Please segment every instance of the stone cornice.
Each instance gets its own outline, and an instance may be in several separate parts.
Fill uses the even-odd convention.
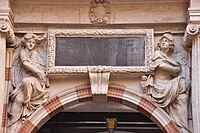
[[[57,1],[53,0],[44,1],[38,0],[31,1],[23,0],[12,0],[12,2],[11,0],[12,4],[53,4],[51,5],[58,4],[87,4],[87,5],[92,1],[90,0],[61,0]],[[111,3],[112,4],[128,4],[143,3],[172,3],[176,2],[181,3],[179,2],[183,3],[181,2],[187,2],[190,0],[161,0],[163,1],[159,0],[112,0]]]
[[[14,15],[11,9],[9,8],[7,9],[0,9],[0,20],[6,20],[10,23],[12,28],[13,28],[14,22]]]
[[[191,47],[192,45],[192,41],[194,38],[199,32],[200,25],[194,24],[188,24],[186,28],[186,29],[183,39],[183,46],[186,47]]]
[[[0,20],[0,32],[5,34],[6,36],[6,40],[8,43],[9,47],[17,47],[17,42],[16,44],[17,40],[17,39],[14,33],[13,29],[8,21],[4,20]]]
[[[17,39],[14,33],[13,27],[14,23],[14,16],[10,6],[7,7],[6,5],[5,8],[1,8],[0,11],[0,32],[5,34],[6,40],[8,43],[6,44],[10,47],[17,47]]]
[[[200,24],[200,9],[192,8],[188,8],[187,21],[189,23],[196,23]]]

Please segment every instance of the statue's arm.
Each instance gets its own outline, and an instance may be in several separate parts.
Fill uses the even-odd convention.
[[[180,67],[174,66],[171,65],[163,62],[164,63],[160,63],[158,67],[159,67],[159,69],[170,72],[171,73],[174,75],[178,75],[180,72]]]
[[[32,65],[31,60],[30,60],[26,57],[24,52],[26,52],[22,50],[20,54],[20,59],[21,57],[23,67],[28,70],[32,73],[38,76],[41,80],[46,81],[46,76],[44,72],[37,68]]]
[[[36,74],[40,72],[41,70],[38,69],[31,65],[31,62],[27,60],[23,60],[22,63],[25,69],[30,70],[28,71],[32,71],[31,72]]]

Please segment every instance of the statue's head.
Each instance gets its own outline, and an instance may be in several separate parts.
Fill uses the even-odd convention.
[[[170,31],[166,31],[159,40],[158,42],[157,49],[161,50],[162,49],[167,49],[173,51],[174,45],[174,41],[172,33]]]
[[[31,33],[27,33],[27,35],[26,33],[22,39],[22,41],[21,41],[23,46],[27,48],[29,50],[31,50],[35,47],[37,35]]]
[[[35,34],[31,33],[26,33],[28,34],[25,34],[21,41],[22,45],[22,47],[28,48],[30,50],[34,48],[36,44],[37,45],[44,44],[41,42],[43,42],[46,40],[45,35],[47,34],[40,36],[39,36]]]

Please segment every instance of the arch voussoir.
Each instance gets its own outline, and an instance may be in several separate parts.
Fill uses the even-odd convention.
[[[165,111],[158,107],[153,103],[141,94],[137,92],[133,91],[133,89],[128,88],[124,85],[112,83],[109,86],[107,97],[107,101],[110,102],[116,102],[130,107],[135,109],[148,117],[158,125],[161,130],[165,133],[179,133],[179,129],[170,117]],[[84,102],[93,101],[93,97],[91,92],[91,88],[89,84],[84,84],[75,87],[56,95],[55,97],[51,99],[46,103],[36,110],[32,116],[27,119],[24,124],[20,129],[20,133],[36,133],[41,126],[51,118],[58,113],[70,106]]]

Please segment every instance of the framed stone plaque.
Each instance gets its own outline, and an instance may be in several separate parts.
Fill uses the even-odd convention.
[[[134,74],[150,72],[149,66],[151,62],[151,58],[153,53],[153,30],[149,29],[76,29],[72,30],[60,29],[53,29],[48,31],[48,74],[53,75],[73,74],[77,74],[93,72],[107,72],[120,74],[121,73],[130,73]]]

